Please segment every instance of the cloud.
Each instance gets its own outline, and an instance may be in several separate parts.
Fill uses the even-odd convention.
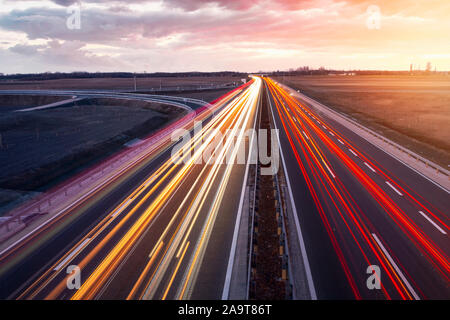
[[[16,44],[16,45],[8,49],[12,52],[17,53],[22,55],[31,56],[35,55],[38,53],[38,49],[43,48],[43,46],[41,45],[32,45],[20,44]]]
[[[37,64],[43,64],[49,66],[64,66],[64,70],[80,70],[94,66],[101,69],[117,70],[121,68],[128,68],[131,66],[107,54],[97,54],[85,49],[86,45],[79,41],[63,41],[52,40],[43,45],[34,45],[18,44],[9,48],[9,52],[23,56],[23,59],[31,59]]]
[[[54,68],[79,65],[109,68],[112,64],[126,68],[138,68],[137,63],[130,63],[129,59],[139,60],[148,71],[165,66],[182,68],[189,65],[196,70],[205,70],[206,66],[224,66],[218,59],[228,62],[230,69],[240,66],[261,66],[257,69],[278,68],[290,64],[294,67],[307,61],[317,64],[329,63],[337,66],[343,63],[340,58],[358,54],[359,67],[373,63],[373,57],[395,57],[399,61],[407,61],[413,54],[422,56],[427,53],[440,54],[450,51],[449,45],[444,40],[450,32],[450,4],[446,1],[431,0],[411,2],[407,0],[390,1],[340,0],[311,0],[301,1],[287,0],[217,1],[183,0],[125,1],[83,0],[81,8],[81,30],[71,30],[66,27],[67,14],[66,7],[77,2],[70,0],[53,0],[47,7],[30,1],[6,1],[14,9],[0,14],[0,33],[7,32],[23,35],[15,42],[8,36],[8,56],[25,53]],[[366,25],[367,8],[374,3],[380,6],[381,14],[381,29],[369,30]],[[170,64],[170,60],[183,62]]]

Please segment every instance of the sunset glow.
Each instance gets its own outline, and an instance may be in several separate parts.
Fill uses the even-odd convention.
[[[31,1],[0,0],[0,57],[2,73],[59,71],[140,71],[155,72],[232,70],[250,72],[261,70],[283,70],[308,65],[313,68],[362,69],[408,70],[412,63],[416,69],[424,69],[428,61],[440,71],[450,69],[450,2],[445,0],[395,1],[352,0],[346,1],[319,0],[297,1],[286,0],[268,1],[261,0],[205,1],[196,0],[182,1],[112,1],[90,0],[80,2],[81,24],[79,29],[69,29],[66,25],[70,7],[79,6],[75,0]]]

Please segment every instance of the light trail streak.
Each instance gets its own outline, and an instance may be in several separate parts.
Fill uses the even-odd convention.
[[[75,299],[93,299],[100,288],[122,260],[126,254],[148,226],[158,210],[161,209],[161,205],[166,202],[168,195],[172,194],[174,190],[174,186],[178,185],[183,180],[194,163],[196,158],[201,155],[206,146],[211,142],[214,137],[214,133],[223,128],[219,127],[213,130],[211,135],[209,135],[206,142],[201,145],[194,155],[169,182],[148,208],[113,249],[108,255],[82,285],[72,298]],[[239,103],[233,104],[234,112],[238,110],[241,114],[237,119],[242,121],[242,119],[249,119],[249,110],[247,110],[246,117],[242,110],[248,109],[248,95],[245,95],[239,99]],[[234,113],[229,112],[226,119],[235,121]],[[214,169],[208,179],[211,183],[214,179]],[[253,98],[257,96],[254,92],[259,88],[259,84],[253,90]],[[193,219],[188,219],[192,216],[187,215],[185,220],[196,221]],[[222,150],[221,154],[225,156],[226,147]],[[184,227],[178,233],[183,235]],[[234,130],[240,126],[233,125]],[[222,120],[221,125],[228,122]],[[216,163],[212,168],[219,167]],[[159,268],[166,266],[163,263]],[[197,208],[197,204],[192,207]],[[170,246],[175,248],[175,244]],[[204,187],[209,184],[203,184]]]
[[[105,231],[109,225],[113,222],[116,217],[128,206],[132,203],[131,200],[143,195],[145,196],[136,204],[130,210],[111,231],[107,233],[100,243],[79,263],[79,267],[82,269],[93,259],[108,242],[144,203],[149,197],[154,195],[154,193],[173,172],[175,168],[172,164],[169,159],[139,186],[108,215],[90,232],[78,243],[82,243],[87,237],[94,239]],[[32,298],[51,281],[55,278],[57,274],[48,272],[43,275],[20,296],[22,297]],[[214,121],[209,122],[205,128],[206,132],[212,128],[214,122],[219,122],[231,118],[238,100],[234,97],[239,93],[236,90],[230,97],[234,99],[227,108],[223,109],[216,117]],[[64,280],[49,294],[47,298],[57,297],[65,288]],[[217,104],[214,110],[221,109],[223,105],[229,101],[224,96]],[[197,135],[193,140],[193,149],[201,142],[202,135]],[[199,119],[203,119],[213,110],[205,110],[208,111],[199,115]],[[70,255],[72,251],[70,251],[56,263],[63,261],[66,257]],[[240,99],[244,99],[249,93],[244,93]],[[145,189],[152,184],[154,184],[150,190]],[[31,293],[32,289],[36,292]]]
[[[369,261],[363,248],[352,231],[343,214],[349,216],[356,227],[366,246],[371,249],[368,253],[373,254],[383,267],[401,298],[412,298],[410,291],[405,288],[403,279],[399,279],[397,271],[390,266],[390,262],[372,240],[370,229],[374,230],[369,220],[359,208],[348,191],[339,179],[334,183],[329,180],[327,175],[323,174],[321,162],[327,167],[327,163],[316,146],[314,135],[319,137],[321,143],[335,155],[361,183],[403,231],[417,246],[419,250],[425,254],[432,264],[439,268],[446,279],[448,275],[448,259],[442,252],[389,197],[374,180],[366,175],[353,160],[340,149],[306,114],[317,119],[300,104],[269,79],[265,80],[273,97],[277,111],[306,182],[344,270],[356,297],[358,297],[358,293],[342,252],[331,228],[328,219],[309,176],[316,181],[316,185],[321,186],[318,191],[322,193],[322,198],[327,196],[347,227],[362,255]],[[369,161],[359,151],[340,135],[336,134],[340,144],[349,146],[352,154],[365,160],[364,164],[369,167],[372,171],[377,172],[368,163]],[[291,132],[293,132],[312,174],[307,173],[300,156],[297,152],[297,147],[291,137]],[[305,131],[309,133],[307,141],[303,138]],[[335,134],[331,129],[327,132],[334,138]],[[394,187],[394,182],[390,179],[389,185]],[[344,207],[345,211],[340,211],[339,206]],[[291,113],[292,110],[297,112],[292,117]],[[333,199],[338,199],[339,207]],[[390,297],[385,290],[385,296]],[[322,161],[318,161],[317,154]],[[319,169],[321,173],[317,172],[315,168]],[[332,214],[330,219],[335,220]],[[396,183],[394,188],[399,188]],[[324,203],[328,206],[328,200]],[[341,245],[347,245],[341,241]],[[303,135],[298,133],[303,131]],[[309,145],[313,146],[312,150]]]

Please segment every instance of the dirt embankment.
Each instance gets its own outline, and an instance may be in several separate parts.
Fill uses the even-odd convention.
[[[125,99],[109,98],[90,98],[92,99],[83,100],[83,104],[88,105],[94,105],[113,106],[125,106],[129,108],[141,109],[146,110],[152,110],[170,116],[181,116],[186,114],[186,111],[178,107],[172,105],[159,103],[155,102],[151,102],[140,100]]]
[[[77,90],[81,89],[96,90],[134,90],[134,78],[86,78],[84,79],[67,79],[47,80],[25,81],[20,80],[14,81],[0,81],[0,90],[25,90],[29,89],[34,90],[60,89]],[[242,77],[226,76],[214,76],[210,77],[194,76],[192,77],[160,77],[138,78],[136,80],[137,90],[159,89],[160,88],[166,89],[171,88],[175,89],[182,88],[195,88],[222,85],[234,82],[240,82]]]

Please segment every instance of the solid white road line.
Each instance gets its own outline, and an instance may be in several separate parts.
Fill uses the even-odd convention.
[[[447,234],[446,231],[445,231],[440,227],[423,212],[421,211],[418,212],[425,218],[437,229],[442,233],[445,234]]]
[[[364,162],[364,163],[369,169],[375,173],[376,173],[376,170],[370,166],[367,162]]]
[[[348,150],[356,157],[358,157],[358,155],[351,149]]]
[[[71,260],[73,256],[77,254],[85,245],[88,241],[89,243],[90,238],[86,238],[83,242],[78,245],[69,255],[54,268],[54,271],[59,271],[63,265],[64,266],[69,260]]]
[[[377,243],[395,270],[402,280],[409,290],[410,292],[416,300],[420,300],[420,298],[414,290],[395,262],[389,254],[381,242],[376,235],[377,234],[372,233],[372,235],[374,239]]]
[[[386,181],[386,185],[387,183],[395,192],[401,196],[403,196],[403,194],[388,181]]]
[[[305,270],[310,296],[312,300],[317,300],[317,296],[312,276],[311,269],[307,255],[306,248],[302,234],[297,211],[295,204],[287,169],[279,135],[277,135],[281,159],[285,174],[292,209],[298,238],[300,247],[301,254]],[[271,102],[269,95],[268,97],[269,103],[274,125],[278,131],[278,127],[275,120]]]

